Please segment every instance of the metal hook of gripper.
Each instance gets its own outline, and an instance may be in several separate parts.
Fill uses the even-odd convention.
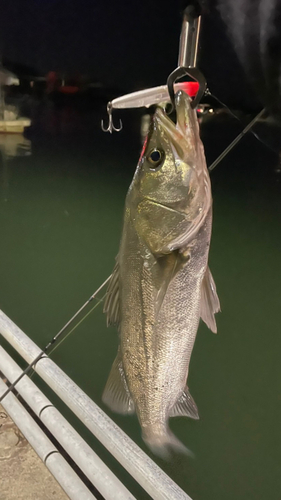
[[[201,19],[201,8],[198,2],[194,2],[185,9],[183,15],[183,20],[179,48],[178,66],[169,76],[167,80],[167,85],[171,103],[170,110],[166,112],[169,114],[175,109],[175,102],[174,85],[175,81],[187,75],[199,83],[199,89],[196,96],[191,103],[191,106],[194,110],[205,93],[206,85],[206,81],[204,76],[196,66],[198,49]]]
[[[112,113],[113,109],[112,104],[110,101],[107,105],[108,121],[108,126],[106,129],[104,126],[104,120],[101,120],[101,127],[104,132],[108,132],[112,134],[113,131],[119,132],[123,128],[121,119],[119,119],[119,128],[114,126]]]

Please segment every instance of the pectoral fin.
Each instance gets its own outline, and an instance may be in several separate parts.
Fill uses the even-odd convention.
[[[180,397],[172,409],[170,415],[170,417],[182,416],[187,416],[194,419],[199,419],[199,416],[197,407],[195,402],[191,395],[187,386],[186,385],[185,389]]]
[[[103,393],[102,400],[111,410],[117,413],[122,414],[131,414],[135,412],[135,408],[133,400],[132,400],[125,376],[123,366],[120,350],[119,349],[117,356],[114,361]]]
[[[110,279],[105,299],[104,307],[103,311],[107,314],[107,326],[112,325],[116,325],[119,329],[120,321],[120,305],[119,282],[119,270],[118,255],[116,258],[116,263],[112,273],[111,279]]]
[[[214,314],[220,311],[220,302],[217,294],[216,287],[215,283],[209,268],[207,268],[202,282],[201,293],[201,318],[211,330],[212,332],[217,333],[217,328]]]
[[[167,292],[169,286],[172,281],[185,264],[189,260],[190,256],[189,252],[181,253],[179,251],[175,251],[171,253],[158,258],[157,260],[158,268],[158,280],[159,286],[156,298],[155,314],[157,316],[160,310]]]

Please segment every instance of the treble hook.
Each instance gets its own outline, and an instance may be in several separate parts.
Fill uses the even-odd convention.
[[[112,134],[113,131],[119,132],[123,128],[121,119],[119,119],[119,128],[115,127],[113,122],[112,111],[113,109],[112,104],[110,101],[107,106],[108,120],[109,120],[107,129],[104,126],[104,122],[105,121],[101,120],[101,127],[104,132],[108,132]]]

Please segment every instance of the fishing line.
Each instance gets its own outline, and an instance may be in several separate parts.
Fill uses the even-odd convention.
[[[89,315],[93,312],[104,299],[106,295],[105,293],[104,296],[98,300],[98,302],[91,308],[89,312],[84,315],[81,319],[65,336],[58,342],[53,347],[49,352],[48,355],[52,354],[68,337]]]
[[[241,119],[224,103],[208,89],[206,89],[205,94],[206,96],[210,96],[213,98],[227,110],[229,114],[237,120],[242,125],[243,125]],[[276,153],[276,150],[261,138],[254,130],[250,130],[250,132],[254,135],[256,139],[272,151]]]
[[[12,391],[20,380],[26,375],[27,375],[34,366],[41,358],[54,350],[53,347],[54,345],[65,331],[67,328],[77,317],[86,307],[91,301],[95,299],[97,295],[104,287],[109,281],[111,277],[111,274],[91,296],[80,308],[61,329],[51,340],[32,362],[31,362],[19,376],[0,397],[0,402]],[[91,309],[87,315],[83,317],[77,326],[97,307],[104,297],[101,298],[95,306]],[[72,331],[77,327],[75,327],[70,331]],[[62,339],[60,343],[64,340]]]
[[[246,126],[243,130],[230,144],[219,156],[208,168],[209,171],[212,171],[223,159],[235,146],[244,136],[253,126],[261,117],[266,111],[265,107],[264,109],[260,111],[256,117]]]
[[[93,310],[97,308],[100,303],[103,302],[104,299],[106,295],[106,293],[102,298],[98,300],[98,301],[88,313],[84,316],[83,317],[59,342],[52,346],[54,347],[48,352],[48,356],[50,356],[68,337],[87,317],[91,314]],[[29,376],[31,380],[33,376],[36,372],[34,367],[31,369],[33,370],[31,374]]]

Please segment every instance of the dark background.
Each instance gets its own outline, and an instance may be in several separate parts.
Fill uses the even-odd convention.
[[[14,0],[10,2],[0,0],[0,48],[3,59],[27,65],[42,74],[52,70],[75,74],[87,74],[107,85],[115,85],[125,90],[132,90],[164,83],[169,73],[176,67],[181,23],[180,2],[143,0],[139,2],[124,0],[118,2],[111,0],[104,1],[76,0]],[[260,109],[262,100],[276,112],[279,95],[278,78],[280,67],[280,35],[276,32],[279,16],[279,0],[233,1],[225,0],[220,2],[203,2],[203,17],[199,65],[204,72],[211,90],[230,105],[251,110]],[[248,72],[247,81],[244,72]],[[263,64],[265,56],[267,63]]]

